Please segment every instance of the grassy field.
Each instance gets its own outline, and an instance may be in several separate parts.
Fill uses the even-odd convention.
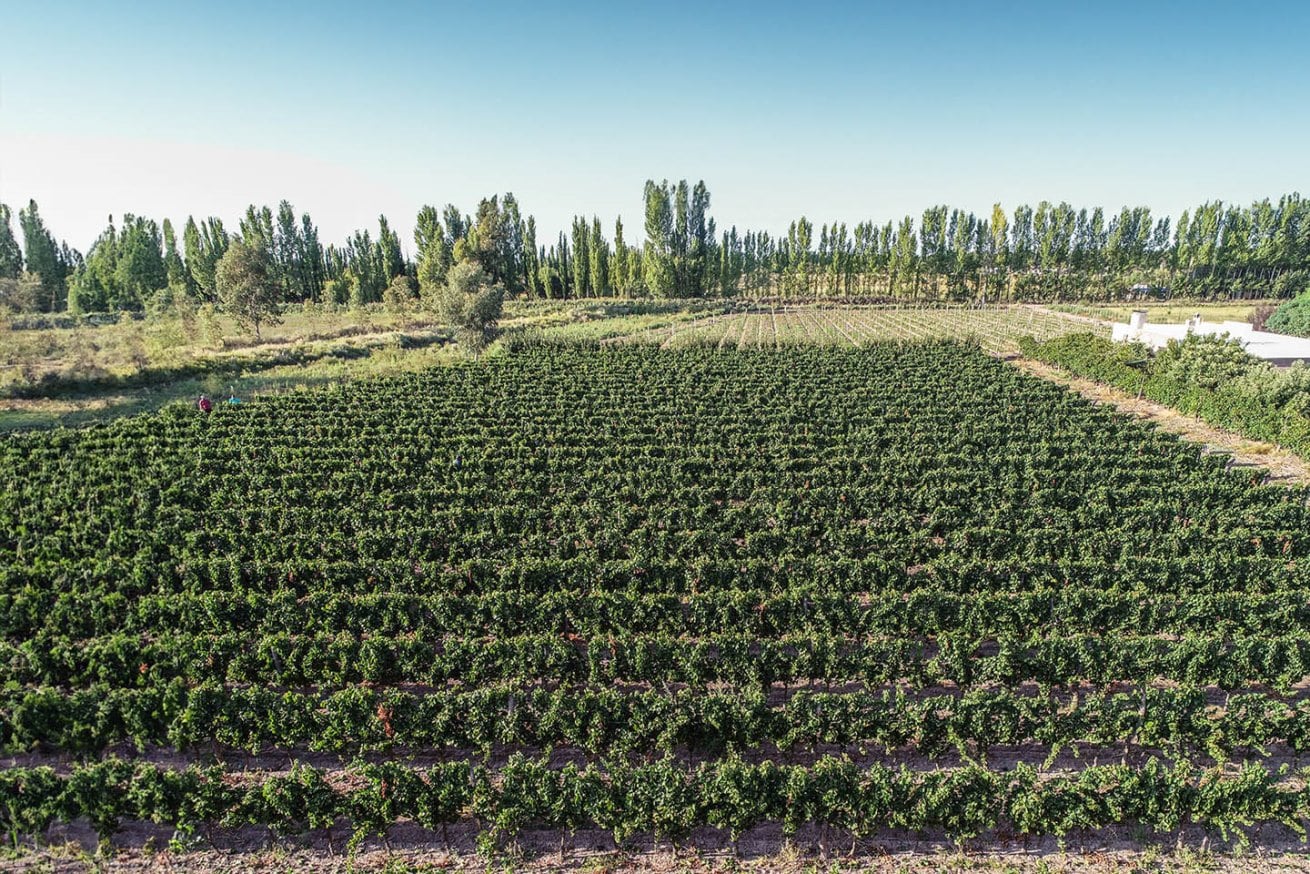
[[[418,314],[394,315],[380,311],[293,309],[283,314],[281,324],[264,326],[259,340],[239,329],[228,317],[203,310],[184,319],[172,315],[138,318],[128,316],[108,325],[61,328],[18,329],[0,321],[0,391],[9,393],[57,379],[129,376],[149,368],[165,370],[266,349],[345,339],[399,331],[417,331],[438,327],[436,321]]]

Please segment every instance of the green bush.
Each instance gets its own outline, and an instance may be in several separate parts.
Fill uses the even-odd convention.
[[[1249,354],[1239,342],[1225,335],[1203,335],[1191,334],[1183,341],[1171,340],[1166,347],[1158,352],[1151,364],[1152,373],[1185,385],[1196,385],[1206,389],[1214,390],[1229,384],[1261,366],[1261,362]]]
[[[1265,326],[1266,330],[1287,335],[1310,336],[1310,288],[1280,305],[1268,319]]]

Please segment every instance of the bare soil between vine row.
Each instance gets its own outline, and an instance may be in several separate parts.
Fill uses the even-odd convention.
[[[190,838],[184,848],[169,848],[173,830],[148,824],[124,824],[110,852],[97,855],[94,831],[83,822],[50,830],[42,848],[25,850],[0,864],[5,871],[204,872],[286,871],[337,872],[395,870],[398,862],[419,870],[650,872],[744,870],[792,872],[824,870],[892,872],[952,871],[1083,872],[1134,871],[1310,871],[1310,850],[1297,834],[1281,826],[1262,826],[1224,836],[1194,826],[1163,834],[1132,827],[1109,828],[1059,837],[1024,838],[1000,829],[967,841],[953,842],[940,833],[886,829],[858,839],[836,829],[805,827],[789,841],[778,824],[764,824],[747,831],[734,843],[722,829],[698,828],[678,846],[644,836],[617,848],[608,832],[586,828],[571,836],[558,830],[530,829],[500,843],[495,859],[479,854],[477,823],[452,824],[444,835],[405,822],[394,827],[385,842],[373,837],[351,851],[349,823],[342,822],[337,828],[278,838],[262,828],[220,829]],[[1259,848],[1248,851],[1245,840]]]

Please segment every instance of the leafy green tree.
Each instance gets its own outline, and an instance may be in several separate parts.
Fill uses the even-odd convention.
[[[544,296],[540,281],[540,272],[542,256],[537,247],[537,232],[535,218],[529,215],[524,223],[523,232],[523,249],[525,284],[525,289],[530,296],[535,297]]]
[[[608,297],[612,292],[610,277],[610,255],[608,245],[603,236],[599,217],[594,217],[589,235],[589,284],[594,295],[600,297]]]
[[[194,292],[194,281],[179,252],[176,235],[172,224],[168,219],[164,219],[162,225],[164,248],[164,264],[169,288],[175,290],[180,290],[188,294]]]
[[[335,273],[349,281],[349,305],[356,308],[378,300],[390,279],[381,276],[380,261],[376,256],[376,245],[369,230],[357,231],[348,239],[340,257],[341,263]]]
[[[246,246],[260,251],[268,259],[271,271],[276,272],[275,245],[276,236],[272,210],[267,206],[260,208],[252,204],[247,207],[246,214],[240,222],[240,236]]]
[[[445,230],[445,240],[447,249],[453,253],[457,243],[466,238],[472,223],[470,218],[466,216],[453,204],[447,204],[442,210],[442,220]]]
[[[498,262],[503,273],[501,279],[508,293],[515,295],[527,292],[527,267],[524,248],[526,229],[517,200],[513,194],[507,192],[502,201],[503,226],[504,230]]]
[[[439,305],[441,318],[455,329],[457,339],[462,347],[476,354],[481,352],[494,337],[503,306],[504,289],[492,279],[477,261],[471,258],[457,262],[449,272],[446,285],[440,297]]]
[[[686,180],[681,180],[673,189],[673,205],[674,219],[671,250],[674,279],[674,296],[685,297],[689,296],[689,264],[688,260],[689,244],[688,232],[689,214],[689,189]]]
[[[914,222],[912,216],[904,216],[895,235],[890,258],[890,282],[893,293],[903,290],[908,283],[913,284],[917,283],[917,241],[914,229]]]
[[[117,258],[114,268],[114,285],[108,303],[112,309],[139,309],[150,294],[167,286],[168,278],[162,250],[162,240],[159,227],[154,221],[130,215],[124,215],[124,225],[117,245]]]
[[[686,261],[686,278],[685,295],[695,297],[704,296],[709,285],[710,268],[714,257],[715,241],[715,223],[708,215],[710,207],[710,192],[702,179],[691,190],[690,202],[687,207],[685,237],[687,242]],[[682,183],[678,191],[685,191],[686,185]]]
[[[312,300],[316,298],[327,277],[325,253],[319,239],[319,233],[308,212],[301,215],[301,227],[299,237],[300,249],[299,278],[300,290],[298,294],[303,300]]]
[[[561,273],[554,260],[547,260],[542,262],[538,269],[537,284],[545,298],[551,300],[560,299],[566,295],[566,286]]]
[[[975,250],[975,235],[977,228],[977,219],[972,213],[967,214],[960,210],[952,210],[947,230],[947,248],[950,252],[952,273],[961,274],[970,269],[973,254]]]
[[[439,213],[436,208],[430,205],[421,207],[416,217],[414,236],[417,256],[421,259],[428,251],[431,246],[444,244],[444,236]]]
[[[444,265],[440,250],[430,249],[421,257],[417,267],[417,278],[419,289],[419,294],[425,308],[438,310],[441,293],[445,286],[448,270]]]
[[[322,291],[322,303],[330,308],[345,303],[349,298],[351,287],[348,277],[344,274],[340,274],[325,282]]]
[[[447,245],[439,213],[433,206],[425,206],[420,209],[416,220],[415,235],[417,269],[420,292],[424,298],[436,299],[436,295],[445,284],[446,276],[452,262],[451,250]]]
[[[990,252],[993,263],[997,268],[1004,268],[1008,262],[1009,256],[1009,248],[1008,235],[1009,225],[1008,218],[1000,203],[994,203],[990,225],[991,235],[991,243]]]
[[[811,249],[813,240],[813,223],[803,216],[789,226],[787,243],[788,267],[784,282],[784,288],[792,294],[807,295],[811,290],[811,271],[813,256]]]
[[[119,235],[111,215],[108,225],[92,246],[80,268],[71,276],[69,283],[69,310],[76,313],[105,311],[111,308],[109,300],[116,295],[116,273]]]
[[[624,239],[623,223],[621,217],[616,219],[615,226],[614,247],[612,263],[609,271],[611,284],[615,292],[620,295],[627,295],[631,293],[631,286],[629,267],[629,250]]]
[[[20,312],[32,312],[37,310],[43,294],[40,277],[30,272],[23,272],[15,279],[0,276],[0,313],[5,311]]]
[[[674,221],[671,190],[667,180],[658,185],[649,179],[644,190],[646,243],[644,249],[643,274],[646,286],[658,297],[671,297],[676,291],[673,257],[674,233]]]
[[[246,244],[243,239],[232,242],[218,263],[215,273],[215,283],[220,303],[244,330],[252,330],[259,339],[261,325],[275,325],[280,323],[277,307],[283,293],[275,278],[270,258],[263,249]]]
[[[23,266],[23,255],[12,229],[11,218],[12,214],[10,208],[6,205],[0,202],[0,278],[16,280],[22,272]]]
[[[502,209],[498,195],[480,201],[475,219],[465,236],[467,257],[475,258],[489,276],[508,290],[514,290],[520,287],[520,254],[515,247],[521,247],[521,231],[518,225],[519,220],[517,204],[511,194],[506,196],[507,209]]]
[[[374,256],[377,264],[375,274],[381,284],[386,285],[394,278],[406,274],[406,266],[398,234],[391,229],[385,215],[379,215],[379,236]]]
[[[301,272],[301,248],[300,229],[292,206],[288,200],[282,200],[279,204],[274,231],[272,254],[277,267],[277,273],[291,300],[303,300],[313,295],[311,291],[303,287]]]
[[[941,205],[924,210],[919,228],[920,254],[924,270],[937,275],[946,272],[949,257],[946,244],[946,230],[948,207]]]
[[[203,297],[211,299],[215,297],[215,271],[219,261],[229,246],[229,237],[220,219],[212,217],[200,224],[189,216],[183,232],[183,243],[186,266],[191,274],[194,286]]]
[[[19,221],[24,240],[23,246],[27,270],[40,278],[41,292],[35,306],[38,310],[48,312],[62,308],[66,298],[66,281],[72,267],[67,256],[46,228],[35,201],[31,199],[27,208],[20,210]]]
[[[572,274],[573,282],[573,294],[577,297],[589,297],[592,293],[590,281],[590,259],[591,243],[588,223],[584,217],[575,216],[572,223],[572,245],[574,257]]]
[[[319,241],[317,229],[308,213],[303,214],[298,221],[292,204],[283,199],[279,205],[275,223],[270,226],[265,222],[270,213],[265,209],[252,218],[248,215],[243,227],[252,227],[260,240],[271,233],[272,237],[267,249],[274,265],[274,274],[290,300],[311,301],[319,296],[326,277],[324,251]]]
[[[1022,270],[1028,269],[1031,265],[1031,261],[1034,249],[1034,212],[1032,207],[1027,205],[1021,205],[1015,208],[1011,229],[1009,262],[1012,267]]]
[[[383,304],[387,311],[394,314],[403,314],[409,312],[412,308],[415,300],[413,287],[410,278],[405,275],[397,275],[391,282],[383,294]]]
[[[154,293],[174,283],[185,294],[188,275],[176,251],[175,238],[170,250],[172,259],[166,261],[160,227],[153,221],[129,214],[124,216],[122,230],[116,229],[112,216],[106,229],[97,239],[85,259],[73,272],[68,282],[68,307],[73,312],[127,310],[139,310]],[[173,232],[170,224],[167,228],[169,239]]]

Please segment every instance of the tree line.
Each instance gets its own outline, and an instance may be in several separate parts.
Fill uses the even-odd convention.
[[[985,216],[939,204],[900,221],[815,224],[804,216],[791,223],[785,235],[716,228],[707,185],[648,181],[645,185],[643,227],[634,239],[619,217],[611,227],[580,214],[553,242],[540,241],[534,216],[524,216],[513,193],[484,198],[471,216],[453,204],[419,210],[410,249],[382,215],[376,229],[359,230],[340,243],[324,244],[313,219],[284,200],[276,208],[251,206],[231,230],[217,217],[187,219],[179,235],[173,223],[129,214],[111,220],[85,255],[53,237],[33,200],[18,212],[19,235],[14,234],[11,209],[0,203],[0,304],[19,311],[74,313],[139,309],[161,291],[217,301],[215,273],[224,253],[237,240],[265,261],[280,302],[362,306],[401,293],[436,300],[454,263],[471,260],[510,296],[555,299],[596,297],[821,296],[927,300],[1058,300],[1170,294],[1212,298],[1290,297],[1310,287],[1310,202],[1295,193],[1245,206],[1208,201],[1176,217],[1155,217],[1148,207],[1124,207],[1117,213],[1045,201],[1007,211],[998,204]]]

